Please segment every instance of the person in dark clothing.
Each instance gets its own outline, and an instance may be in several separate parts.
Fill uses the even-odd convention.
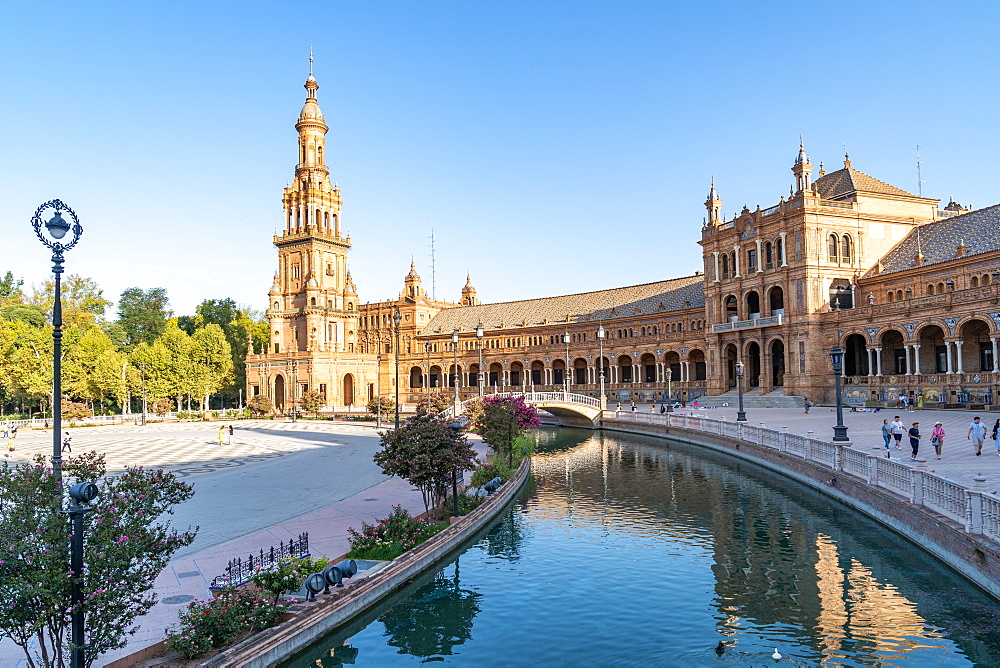
[[[911,461],[915,461],[918,453],[920,434],[918,427],[920,422],[913,422],[908,432],[911,450]]]

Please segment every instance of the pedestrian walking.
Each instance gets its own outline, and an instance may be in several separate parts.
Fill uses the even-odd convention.
[[[219,444],[221,445],[225,444],[225,434],[226,430],[224,425],[219,428],[218,436]]]
[[[17,435],[18,431],[18,425],[14,424],[11,429],[10,439],[15,439]]]
[[[634,400],[631,404],[631,412],[636,412],[637,410],[636,403],[635,405]]]
[[[901,408],[905,411],[909,411],[909,404],[908,395],[902,394],[899,399]]]
[[[813,405],[811,401],[807,398],[806,398],[804,402],[804,412],[805,414],[809,414],[810,409]]]
[[[650,403],[650,411],[651,413],[655,413],[655,404]]]
[[[884,445],[887,458],[889,457],[890,448],[890,444],[892,440],[892,429],[888,419],[884,419],[881,429],[881,433],[884,440]]]
[[[4,456],[8,457],[11,455],[8,453],[13,453],[15,451],[14,442],[13,438],[8,438],[7,441],[7,451],[9,452]]]
[[[9,433],[10,429],[9,423],[4,423],[3,428],[3,432],[2,437],[3,439],[7,439],[9,437]]]
[[[986,425],[982,423],[979,416],[975,416],[969,427],[967,435],[967,440],[971,440],[975,448],[976,456],[980,456],[986,435]]]
[[[893,436],[895,449],[901,450],[901,441],[905,428],[905,427],[898,415],[894,417],[894,421],[890,424],[892,436]]]
[[[68,430],[64,435],[62,443],[62,452],[72,452],[71,443],[71,438]]]
[[[666,412],[665,404],[661,404],[660,411],[661,415],[662,414]],[[998,422],[1000,422],[999,420]]]
[[[910,429],[908,431],[909,440],[911,449],[911,456],[910,461],[916,461],[919,448],[919,440],[921,437],[919,430],[919,422],[913,422]]]
[[[941,422],[937,422],[932,430],[930,443],[935,449],[937,459],[941,460],[942,449],[944,438],[946,434]]]
[[[1000,455],[1000,439],[997,438],[1000,436],[1000,419],[998,419],[993,427],[992,431],[992,435],[998,455]]]
[[[232,444],[232,442],[234,431],[234,427],[230,424],[228,427],[228,440],[227,444]]]

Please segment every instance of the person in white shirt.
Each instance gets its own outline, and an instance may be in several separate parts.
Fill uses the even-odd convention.
[[[982,423],[979,416],[975,416],[970,426],[967,435],[967,439],[972,441],[976,451],[976,455],[980,456],[981,452],[986,436],[986,425]]]
[[[901,439],[906,429],[899,416],[897,415],[894,420],[890,425],[891,432],[894,440],[894,448],[901,451]]]

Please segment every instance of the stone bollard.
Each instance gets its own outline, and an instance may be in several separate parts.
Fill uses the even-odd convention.
[[[987,479],[981,472],[972,478],[974,482],[973,489],[978,490],[985,490]]]

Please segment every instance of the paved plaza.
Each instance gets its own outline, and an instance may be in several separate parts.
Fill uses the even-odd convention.
[[[395,503],[415,513],[423,510],[419,492],[404,481],[385,478],[371,460],[379,444],[374,425],[303,421],[297,422],[236,422],[232,444],[218,443],[219,423],[154,424],[143,427],[127,425],[72,429],[74,454],[91,449],[106,453],[110,471],[132,464],[169,469],[193,485],[197,493],[170,518],[175,526],[200,525],[196,541],[177,555],[157,580],[154,588],[161,601],[141,622],[141,627],[125,650],[105,656],[101,665],[161,640],[164,632],[191,598],[205,598],[211,578],[222,573],[227,563],[309,531],[311,552],[316,555],[337,556],[347,551],[346,528],[386,515]],[[879,430],[883,419],[900,415],[905,424],[918,420],[924,437],[920,453],[931,469],[970,487],[974,476],[983,473],[989,490],[1000,489],[1000,458],[991,439],[977,458],[965,434],[975,412],[883,409],[880,413],[844,413],[854,447],[872,454],[885,454]],[[828,407],[815,406],[807,416],[801,409],[748,409],[748,424],[807,435],[830,440],[836,413]],[[34,453],[52,454],[51,432],[23,431],[17,436],[14,460],[27,462]],[[0,642],[0,666],[27,666],[20,649],[7,640]],[[941,420],[947,433],[941,462],[934,459],[928,436],[935,422]],[[732,421],[736,416],[735,406],[715,409],[687,408],[676,412]],[[903,450],[889,453],[909,466],[909,450],[904,436]],[[990,431],[998,413],[979,413]],[[650,412],[649,405],[638,405],[638,412]],[[478,452],[485,448],[477,441]]]

